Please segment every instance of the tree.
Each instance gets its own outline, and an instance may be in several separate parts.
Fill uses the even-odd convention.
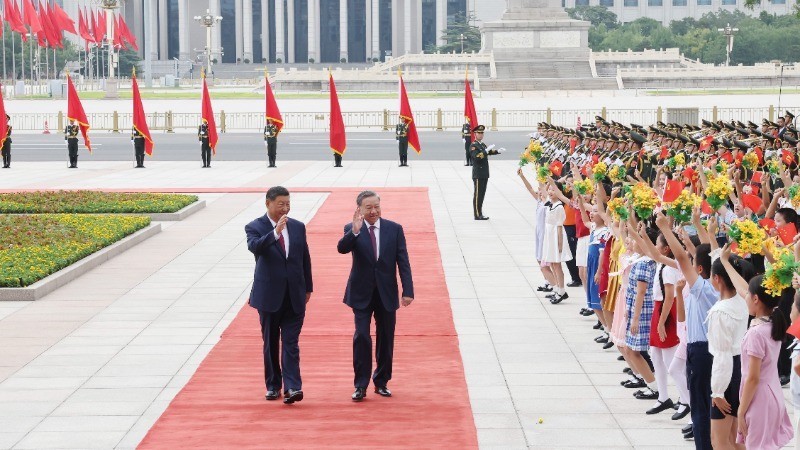
[[[604,25],[609,30],[617,28],[619,24],[617,16],[614,12],[610,11],[606,6],[577,6],[574,8],[567,8],[566,11],[572,19],[589,21],[594,26]]]
[[[443,32],[442,37],[445,43],[440,46],[429,46],[425,51],[429,53],[450,53],[454,52],[459,53],[462,51],[462,34],[463,36],[463,52],[467,53],[478,52],[481,48],[481,34],[479,28],[470,24],[474,22],[474,15],[467,16],[463,13],[458,13]]]

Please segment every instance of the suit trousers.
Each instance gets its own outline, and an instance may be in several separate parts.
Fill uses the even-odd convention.
[[[376,326],[376,340],[375,357],[377,364],[375,371],[372,375],[372,379],[375,386],[386,386],[392,376],[393,351],[396,320],[396,311],[387,311],[381,301],[379,293],[376,288],[372,295],[372,300],[366,309],[353,309],[355,325],[355,332],[353,340],[353,364],[355,376],[353,385],[357,388],[366,388],[369,384],[372,367],[372,341],[370,331],[371,319],[374,315]]]
[[[299,336],[304,320],[304,313],[298,314],[293,310],[287,288],[287,293],[279,310],[273,313],[266,312],[259,310],[259,317],[263,342],[264,370],[265,381],[267,390],[280,390],[283,385],[285,391],[289,389],[301,390],[302,386],[300,371],[299,342]]]
[[[477,219],[477,217],[483,216],[482,207],[488,182],[488,178],[473,178],[474,187],[473,204],[474,215]]]
[[[277,150],[277,138],[267,138],[267,144],[268,162],[270,167],[275,166],[276,162]]]
[[[572,255],[572,259],[566,262],[567,267],[571,277],[572,281],[580,281],[578,269],[576,263],[576,254],[577,244],[576,229],[575,225],[565,225],[564,229],[567,235],[567,241]],[[579,214],[579,211],[576,211],[576,214]]]
[[[472,159],[470,153],[470,148],[472,141],[468,138],[463,141],[465,141],[465,145],[466,163],[469,166],[473,165],[472,164]]]
[[[710,416],[711,412],[711,375],[713,356],[708,352],[708,342],[696,342],[687,344],[687,364],[686,368],[687,382],[690,393],[690,404],[693,427],[695,448],[699,450],[713,450],[711,442]]]

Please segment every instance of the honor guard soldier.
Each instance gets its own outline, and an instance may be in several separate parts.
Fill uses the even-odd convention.
[[[275,167],[277,147],[277,141],[278,129],[271,119],[267,119],[267,123],[264,129],[264,136],[265,144],[267,148],[268,158],[268,167],[274,168]]]
[[[198,139],[201,143],[201,156],[203,164],[202,168],[209,168],[211,160],[211,149],[209,141],[208,128],[208,123],[202,122],[198,129]]]
[[[461,133],[465,148],[466,162],[465,166],[471,166],[472,162],[470,154],[470,148],[472,141],[472,137],[471,126],[468,120],[462,127]]]
[[[143,135],[133,126],[132,131],[131,140],[133,144],[136,164],[135,168],[145,168],[144,164],[145,146],[145,139]]]
[[[398,141],[399,149],[399,158],[400,162],[399,166],[402,167],[407,166],[408,144],[408,126],[407,119],[402,116],[400,121],[396,127],[396,140]]]
[[[475,141],[471,143],[470,154],[473,163],[472,176],[474,184],[473,207],[475,220],[487,220],[490,218],[482,214],[482,207],[484,198],[489,177],[489,167],[488,156],[500,154],[500,150],[489,149],[483,141],[485,127],[482,125],[478,125],[471,131],[475,133]]]
[[[67,145],[70,163],[69,168],[77,168],[78,154],[78,134],[80,130],[79,126],[76,124],[74,119],[70,119],[68,124],[64,130],[65,138]]]
[[[10,123],[10,116],[6,114],[7,126],[7,134],[6,139],[3,144],[2,149],[3,168],[10,168],[11,158],[11,148],[12,138],[11,140],[12,127]]]
[[[334,159],[334,167],[342,167],[342,155],[339,154],[335,152],[333,153]]]

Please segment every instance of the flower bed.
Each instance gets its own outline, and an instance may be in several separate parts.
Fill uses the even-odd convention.
[[[38,192],[10,193],[0,194],[0,213],[18,214],[23,213],[78,213],[82,214],[91,213],[174,213],[193,203],[198,201],[197,196],[191,195],[144,193],[114,193],[94,191],[42,191]]]
[[[77,214],[41,214],[39,215],[0,215],[0,287],[23,287],[28,286],[133,233],[150,225],[150,218],[145,216],[134,216]]]

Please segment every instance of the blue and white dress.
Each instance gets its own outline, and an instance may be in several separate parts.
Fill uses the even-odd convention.
[[[649,350],[650,330],[654,307],[653,292],[653,285],[656,272],[656,262],[647,257],[641,257],[632,264],[626,292],[626,316],[627,320],[626,331],[626,345],[631,349],[637,351],[645,351]],[[638,322],[639,324],[637,333],[632,333],[630,327],[634,311],[634,307],[637,294],[638,282],[647,282],[647,286]]]
[[[587,294],[587,302],[588,308],[597,310],[602,309],[601,299],[599,293],[599,286],[595,283],[594,278],[599,266],[600,259],[606,243],[609,239],[610,235],[610,231],[608,227],[603,226],[595,229],[590,234],[588,247],[587,270],[587,284],[586,288]]]

